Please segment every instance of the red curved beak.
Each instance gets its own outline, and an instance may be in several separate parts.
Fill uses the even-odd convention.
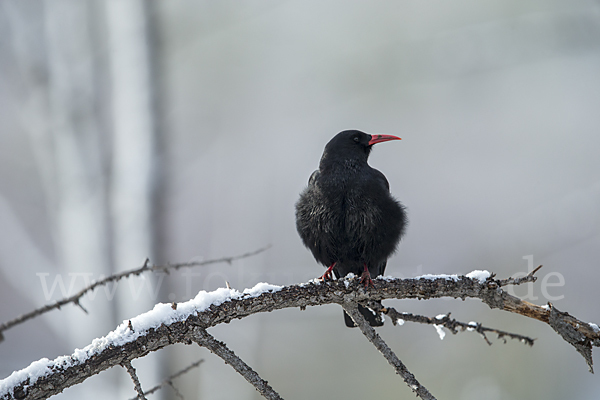
[[[367,143],[370,145],[391,140],[400,140],[402,139],[396,136],[381,134],[377,134],[375,135],[371,135],[371,140]]]

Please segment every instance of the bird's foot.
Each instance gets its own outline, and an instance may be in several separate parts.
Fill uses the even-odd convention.
[[[365,265],[363,273],[361,274],[360,283],[362,283],[366,286],[364,287],[367,288],[370,286],[374,288],[375,286],[371,278],[370,272],[368,270],[367,266]]]
[[[326,271],[320,278],[321,280],[326,281],[331,281],[333,280],[333,276],[332,272],[334,267],[336,263],[334,262]]]

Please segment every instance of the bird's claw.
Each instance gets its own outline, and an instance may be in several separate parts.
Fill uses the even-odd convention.
[[[333,279],[332,272],[329,270],[327,270],[319,279],[323,281],[333,281]]]
[[[370,286],[374,288],[375,288],[375,286],[371,278],[369,271],[365,269],[365,271],[361,274],[360,283],[362,283],[366,286],[364,287],[367,288]]]
[[[330,266],[328,267],[326,271],[319,279],[323,281],[333,281],[333,276],[332,274],[334,266],[335,268],[336,263],[335,262]]]

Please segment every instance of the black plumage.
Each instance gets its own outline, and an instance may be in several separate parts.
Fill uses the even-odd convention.
[[[332,272],[339,278],[351,273],[360,276],[365,286],[373,285],[371,278],[384,274],[387,260],[395,251],[407,224],[406,214],[403,206],[390,194],[388,181],[381,172],[369,166],[367,161],[373,145],[381,142],[400,138],[389,135],[370,135],[354,129],[338,133],[326,146],[318,168],[311,176],[307,187],[301,194],[296,206],[296,223],[298,232],[305,246],[309,248],[316,260],[328,268],[322,278],[325,280],[332,279]],[[383,325],[381,321],[368,309],[359,306],[361,312],[373,326]],[[347,326],[354,326],[352,320],[345,314]]]

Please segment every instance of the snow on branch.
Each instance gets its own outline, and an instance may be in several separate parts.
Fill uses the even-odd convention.
[[[262,283],[241,292],[234,289],[221,288],[211,292],[202,291],[193,299],[184,303],[158,304],[152,310],[125,321],[104,337],[95,339],[83,349],[76,349],[72,355],[59,357],[53,360],[42,359],[0,381],[0,399],[45,399],[102,371],[117,365],[125,365],[132,360],[175,343],[191,344],[195,342],[213,351],[219,348],[216,338],[206,339],[204,332],[211,327],[258,313],[293,307],[301,308],[336,303],[352,311],[355,304],[388,299],[426,299],[447,297],[464,299],[469,298],[479,299],[490,307],[515,313],[547,323],[562,337],[583,355],[591,370],[592,364],[592,346],[600,347],[600,329],[594,324],[589,324],[558,310],[552,304],[538,306],[514,297],[502,289],[506,281],[495,280],[488,272],[479,271],[466,276],[450,275],[426,276],[410,279],[401,279],[388,277],[375,279],[375,288],[364,288],[357,278],[342,279],[327,283],[316,280],[284,287]],[[256,382],[264,381],[257,375],[244,377],[264,394]],[[272,399],[278,396],[273,390]]]

